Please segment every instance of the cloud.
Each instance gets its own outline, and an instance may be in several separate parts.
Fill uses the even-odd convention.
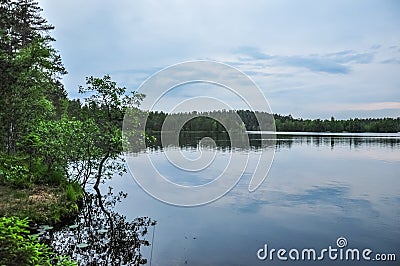
[[[317,54],[305,56],[303,55],[288,56],[276,55],[269,55],[259,50],[257,47],[245,46],[237,49],[233,52],[246,57],[241,59],[244,61],[261,60],[270,61],[275,64],[279,65],[303,68],[305,68],[313,72],[322,72],[334,74],[348,74],[350,71],[350,66],[347,64],[353,63],[362,64],[366,64],[371,62],[373,58],[373,53],[358,53],[352,50],[346,50],[338,52],[325,54],[321,55]]]
[[[376,45],[372,45],[370,48],[374,50],[377,50],[381,48],[383,46],[379,44],[374,44]]]
[[[227,63],[236,67],[251,77],[270,99],[274,111],[298,116],[315,118],[323,116],[340,115],[344,118],[362,115],[369,116],[387,116],[397,115],[399,109],[376,111],[351,111],[333,114],[322,108],[312,108],[315,103],[340,104],[379,102],[391,102],[399,98],[400,34],[398,27],[400,21],[398,3],[389,1],[329,1],[322,3],[305,0],[295,2],[286,0],[278,1],[255,0],[251,2],[223,0],[219,1],[188,1],[172,0],[167,2],[121,0],[116,4],[105,1],[89,0],[85,1],[71,0],[39,0],[45,18],[57,28],[52,33],[56,40],[55,48],[59,50],[69,74],[62,79],[70,97],[81,97],[77,92],[78,86],[84,84],[86,75],[102,76],[108,72],[119,85],[134,90],[153,73],[165,67],[187,60],[208,59]]]
[[[400,64],[400,58],[392,58],[388,59],[381,61],[382,64]]]
[[[335,104],[325,105],[325,108],[328,108],[333,110],[337,109],[341,110],[356,111],[374,111],[381,110],[396,109],[400,109],[400,102],[374,102],[370,103],[363,103],[343,104]]]
[[[351,71],[349,67],[338,63],[332,60],[326,59],[328,58],[315,57],[288,56],[284,57],[280,57],[277,62],[290,66],[298,67],[302,67],[314,72],[323,72],[335,74],[347,74]]]
[[[264,59],[268,60],[270,59],[274,59],[274,56],[268,55],[260,51],[258,48],[249,46],[242,46],[244,47],[240,47],[234,50],[234,52],[239,54],[243,54],[251,58],[252,59],[261,60],[259,59]]]
[[[358,53],[352,50],[345,50],[343,51],[342,51],[325,55],[327,59],[331,60],[337,63],[351,63],[366,64],[371,62],[375,54],[371,53]]]

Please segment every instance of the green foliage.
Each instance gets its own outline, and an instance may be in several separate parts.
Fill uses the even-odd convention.
[[[31,156],[27,157],[23,155],[21,156],[9,156],[3,154],[0,158],[0,185],[7,185],[19,188],[28,188],[33,186],[33,184],[45,184],[53,186],[61,185],[66,182],[65,170],[60,167],[56,167],[50,168],[43,162],[41,157],[32,158]]]
[[[0,83],[0,150],[6,150],[8,154],[14,154],[18,151],[16,142],[20,142],[29,134],[31,125],[40,119],[53,119],[62,108],[60,106],[63,102],[61,98],[66,96],[65,91],[59,80],[60,76],[66,73],[56,50],[51,46],[52,38],[48,35],[48,31],[54,28],[41,17],[38,3],[30,0],[18,1],[5,0],[0,2]]]
[[[77,265],[75,262],[71,261],[64,257],[60,258],[55,255],[48,246],[39,242],[36,236],[30,235],[29,228],[28,219],[22,219],[15,217],[0,217],[0,265],[44,265]]]
[[[36,184],[40,184],[52,186],[56,186],[64,184],[66,181],[64,169],[60,168],[56,168],[49,171],[40,172],[36,172],[37,178],[36,176],[35,182]]]
[[[22,163],[20,157],[12,157],[2,156],[0,159],[0,184],[5,184],[20,188],[30,187],[31,176],[28,167]]]
[[[83,199],[83,191],[81,187],[78,183],[74,182],[66,184],[65,193],[67,200],[72,202],[76,202]]]
[[[96,157],[100,157],[100,150],[96,145],[99,132],[98,127],[92,119],[88,119],[84,121],[77,120],[73,118],[69,119],[64,116],[61,120],[49,121],[39,121],[32,130],[34,135],[39,136],[39,140],[40,145],[36,145],[31,149],[36,156],[36,172],[42,173],[41,179],[42,183],[51,183],[56,184],[67,177],[70,181],[80,181],[85,180],[82,176],[87,173],[88,168]]]
[[[132,92],[128,95],[125,87],[118,87],[116,82],[112,81],[110,75],[106,75],[102,78],[96,78],[92,76],[86,78],[86,87],[80,86],[79,92],[83,94],[90,94],[89,98],[85,98],[85,109],[87,109],[87,118],[92,119],[98,125],[100,134],[97,137],[97,146],[102,149],[102,154],[109,154],[109,156],[119,155],[122,151],[122,122],[125,114],[128,109],[132,109],[138,106],[145,95]]]
[[[85,104],[82,108],[85,114],[85,120],[94,121],[98,128],[97,134],[94,139],[94,144],[97,149],[95,153],[89,151],[86,161],[89,160],[92,162],[90,169],[97,169],[95,173],[90,172],[86,175],[85,180],[90,176],[96,179],[95,187],[98,187],[100,181],[106,178],[110,178],[117,172],[121,173],[126,171],[124,164],[117,161],[122,153],[123,149],[122,124],[124,116],[128,110],[132,110],[139,105],[144,95],[133,92],[128,95],[125,87],[118,87],[116,82],[112,81],[110,75],[106,75],[102,78],[86,77],[86,87],[80,86],[79,93],[91,95],[85,99]]]
[[[17,147],[18,145],[22,151],[29,155],[29,171],[32,172],[32,168],[33,158],[36,154],[36,152],[42,144],[39,135],[32,132],[31,132],[22,139],[21,143],[17,143]]]

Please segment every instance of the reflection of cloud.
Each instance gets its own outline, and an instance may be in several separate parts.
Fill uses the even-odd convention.
[[[365,160],[376,160],[395,163],[399,163],[400,161],[400,155],[397,149],[387,150],[389,149],[381,150],[370,150],[366,149],[358,150],[354,152],[350,152],[343,150],[339,150],[337,146],[335,146],[336,152],[337,157],[343,159],[352,160],[356,159]]]
[[[298,140],[288,149],[282,150],[277,154],[270,173],[265,183],[255,192],[249,194],[246,188],[251,171],[251,167],[242,178],[238,186],[214,204],[231,206],[239,212],[261,214],[270,218],[281,212],[307,213],[339,217],[344,216],[348,218],[363,218],[391,216],[391,208],[396,205],[397,192],[394,186],[397,182],[396,175],[392,173],[396,169],[388,170],[388,165],[395,168],[400,159],[398,150],[389,145],[378,142],[361,142],[358,147],[350,148],[350,139],[345,139],[346,143],[340,143],[331,150],[329,142],[321,139],[317,149],[311,148],[316,145],[305,140],[303,142]],[[376,177],[381,177],[379,182]]]
[[[262,52],[258,49],[254,47],[249,47],[241,47],[235,51],[237,53],[246,56],[242,61],[260,60],[271,61],[279,65],[305,68],[314,72],[323,72],[337,74],[346,74],[350,72],[350,68],[347,64],[351,63],[366,64],[371,62],[373,58],[373,53],[358,53],[352,50],[347,50],[320,55],[321,54],[315,54],[307,56],[290,56],[270,55]]]
[[[300,194],[288,194],[282,193],[281,197],[282,199],[281,204],[283,205],[287,204],[286,206],[300,205],[304,205],[319,206],[332,205],[341,209],[345,213],[349,212],[353,212],[358,209],[362,209],[362,211],[367,213],[376,215],[378,212],[372,208],[372,205],[370,201],[364,199],[360,199],[352,198],[348,197],[350,191],[349,187],[339,186],[322,186],[311,188]]]
[[[347,218],[360,219],[360,217],[378,217],[380,212],[373,208],[372,202],[366,199],[353,198],[349,197],[350,187],[331,185],[313,187],[302,192],[295,193],[285,192],[269,192],[268,200],[253,198],[250,200],[244,201],[239,198],[247,198],[243,195],[237,195],[236,203],[239,207],[238,211],[246,213],[258,213],[267,208],[279,208],[292,209],[293,211],[300,210],[308,212],[316,208],[318,209],[319,215],[326,211],[331,215],[334,213],[340,213],[340,216],[344,215]],[[237,204],[239,200],[240,204]]]

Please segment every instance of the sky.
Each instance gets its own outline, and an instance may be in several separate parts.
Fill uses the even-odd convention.
[[[194,60],[211,60],[231,65],[249,76],[263,93],[268,102],[272,112],[306,118],[330,118],[345,119],[357,117],[400,117],[400,1],[375,0],[353,1],[272,1],[200,0],[184,1],[120,0],[116,1],[94,0],[39,0],[39,5],[44,9],[43,15],[55,28],[51,35],[57,40],[53,45],[58,50],[69,73],[62,79],[70,98],[79,98],[78,87],[85,84],[85,77],[92,75],[98,77],[108,74],[120,85],[134,91],[154,73],[176,63]],[[189,86],[180,88],[164,97],[165,106],[158,106],[168,112],[176,103],[197,95],[215,97],[229,102],[230,106],[240,107],[239,99],[227,96],[227,91],[220,87]]]

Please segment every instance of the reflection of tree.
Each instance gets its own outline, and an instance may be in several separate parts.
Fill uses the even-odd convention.
[[[302,135],[282,134],[277,135],[273,134],[259,133],[248,134],[233,134],[232,136],[239,138],[241,137],[248,138],[250,149],[257,149],[274,148],[278,149],[285,148],[291,148],[294,143],[308,146],[312,145],[317,147],[322,146],[330,146],[332,150],[335,146],[348,146],[353,147],[377,145],[389,146],[393,148],[398,148],[400,144],[400,138],[396,137],[376,137],[352,136],[318,135],[318,132],[314,135]],[[205,137],[211,138],[215,141],[217,149],[228,150],[231,148],[241,148],[238,146],[232,145],[231,138],[228,133],[224,132],[180,132],[179,137],[179,147],[188,147],[197,148],[201,139]],[[146,146],[152,150],[162,150],[163,146],[161,142],[161,133],[154,133],[155,140],[146,144]]]
[[[207,137],[213,139],[215,143],[217,148],[223,150],[228,150],[232,148],[247,148],[249,145],[251,149],[270,148],[275,147],[275,134],[262,134],[232,133],[230,134],[226,132],[187,132],[181,131],[179,134],[179,147],[187,147],[198,148],[199,143],[202,139]],[[161,150],[164,146],[161,140],[161,133],[153,133],[155,139],[150,143],[146,143],[146,146],[154,150]],[[166,134],[176,134],[174,133],[163,133]]]
[[[379,145],[387,147],[396,148],[400,147],[400,138],[396,137],[368,137],[358,136],[354,137],[342,136],[327,136],[309,135],[305,136],[299,135],[292,135],[288,134],[286,135],[277,135],[276,146],[277,150],[284,148],[291,148],[294,142],[295,143],[308,146],[312,145],[317,147],[322,146],[328,146],[332,149],[337,146],[350,146],[350,148],[357,148],[362,146],[366,146],[366,147]],[[256,140],[258,135],[259,134],[253,134],[252,137]],[[253,145],[258,143],[256,141],[252,141]]]
[[[78,261],[80,265],[138,265],[147,263],[147,259],[143,258],[141,252],[141,247],[150,245],[149,241],[144,238],[148,231],[148,227],[156,224],[149,217],[143,217],[135,218],[132,222],[127,221],[126,217],[114,211],[113,208],[117,202],[127,195],[121,192],[114,196],[111,187],[107,195],[101,195],[99,189],[95,189],[94,193],[87,193],[85,197],[85,205],[76,221],[76,224],[51,233],[43,237],[44,241],[48,242],[54,249],[54,250],[62,255],[67,255]]]

